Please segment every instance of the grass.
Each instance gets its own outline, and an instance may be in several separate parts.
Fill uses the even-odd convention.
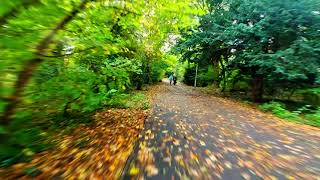
[[[109,101],[107,105],[108,107],[117,108],[121,108],[128,109],[126,108],[139,109],[148,109],[150,108],[150,104],[147,97],[143,92],[137,91],[130,94],[120,94],[116,95]]]
[[[258,106],[260,107],[259,108],[264,111],[271,112],[277,116],[277,117],[290,121],[298,123],[305,124],[317,127],[320,127],[320,108],[315,109],[315,108],[310,105],[305,105],[299,108],[294,110],[292,105],[287,105],[281,102],[273,101],[262,104]],[[287,106],[289,107],[291,108],[287,108]]]

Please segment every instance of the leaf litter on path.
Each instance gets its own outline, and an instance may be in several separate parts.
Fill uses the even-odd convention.
[[[266,114],[241,103],[218,97],[202,94],[193,88],[182,85],[176,86],[169,86],[164,83],[158,87],[159,93],[154,99],[155,104],[151,115],[146,122],[145,133],[141,135],[140,146],[136,149],[137,153],[130,163],[134,170],[139,169],[138,173],[128,174],[127,179],[229,179],[236,177],[243,179],[312,179],[316,180],[320,171],[318,167],[320,150],[320,136],[319,129],[304,125],[299,125],[286,122],[269,114]],[[150,166],[154,168],[156,173],[150,173]],[[154,138],[143,138],[152,134]]]
[[[57,143],[56,149],[36,154],[31,162],[21,163],[17,164],[5,169],[0,169],[0,179],[58,179],[118,179],[127,160],[133,149],[134,144],[137,140],[138,136],[144,125],[144,121],[149,113],[145,110],[133,109],[112,109],[95,114],[92,126],[81,126],[75,130],[72,134],[68,135],[59,134],[54,141]],[[36,177],[26,175],[27,169],[35,169],[37,173]],[[138,169],[132,169],[132,174],[138,173]],[[150,168],[152,174],[156,173],[156,169]]]

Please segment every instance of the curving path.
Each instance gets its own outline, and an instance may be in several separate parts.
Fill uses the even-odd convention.
[[[126,169],[124,179],[157,179],[161,180],[188,179],[243,179],[247,180],[252,179],[301,179],[320,180],[320,129],[308,126],[288,123],[261,112],[232,101],[199,93],[192,88],[182,85],[170,86],[166,82],[158,86],[158,92],[154,100],[152,114],[147,121],[143,131]]]

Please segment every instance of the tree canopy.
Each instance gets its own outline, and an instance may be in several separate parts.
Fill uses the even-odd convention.
[[[260,102],[265,94],[272,94],[278,90],[291,91],[298,89],[320,87],[320,0],[169,0],[46,0],[0,0],[0,95],[0,166],[11,164],[20,160],[30,151],[38,152],[47,148],[42,144],[48,136],[47,131],[71,128],[75,124],[85,123],[91,118],[82,118],[89,116],[101,109],[114,107],[127,108],[126,100],[144,99],[140,97],[132,97],[132,93],[160,81],[167,75],[174,73],[179,76],[184,75],[184,81],[191,86],[196,76],[200,78],[198,84],[206,86],[212,83],[223,91],[234,89],[235,84],[242,82],[246,90],[250,90],[254,101]],[[196,75],[195,67],[199,67],[199,74]],[[313,116],[319,118],[319,113]],[[319,93],[319,89],[313,90]],[[281,105],[276,107],[282,109]]]
[[[299,1],[288,0],[280,1],[273,0],[269,1],[228,0],[220,1],[207,1],[207,5],[208,13],[200,17],[200,26],[185,33],[177,48],[178,52],[183,52],[183,59],[195,62],[200,62],[204,61],[212,63],[215,67],[219,66],[222,70],[220,75],[222,76],[235,70],[239,70],[241,75],[248,75],[252,77],[253,81],[252,85],[254,100],[261,101],[263,89],[263,84],[271,88],[285,88],[313,86],[319,83],[320,52],[319,45],[320,32],[319,31],[320,24],[319,5],[318,1],[307,0]]]
[[[0,161],[9,164],[17,160],[20,150],[26,148],[36,151],[42,150],[43,146],[37,142],[41,140],[46,129],[59,128],[72,124],[72,117],[85,115],[105,107],[123,106],[122,102],[132,90],[139,89],[146,85],[155,83],[162,79],[164,75],[173,69],[173,62],[178,58],[168,55],[163,49],[164,45],[170,41],[170,37],[178,35],[184,29],[196,25],[197,21],[194,17],[201,11],[193,5],[198,3],[192,0],[183,1],[173,0],[136,0],[132,1],[86,0],[2,0],[0,4],[0,58],[1,62],[0,71],[1,80],[0,85],[1,92],[0,105],[1,120],[0,129],[1,142],[0,147]]]
[[[178,34],[179,30],[196,23],[193,17],[198,11],[192,7],[192,1],[128,1],[77,1],[57,1],[53,0],[37,1],[2,1],[0,14],[2,25],[0,30],[1,36],[1,69],[3,100],[1,108],[4,113],[4,119],[8,119],[15,112],[15,107],[20,101],[24,87],[28,85],[29,94],[35,93],[39,94],[38,88],[43,88],[45,96],[58,95],[62,96],[61,100],[64,104],[75,98],[85,96],[94,97],[96,103],[104,98],[97,100],[100,95],[104,96],[110,92],[122,92],[127,89],[136,86],[140,89],[143,84],[159,81],[165,68],[157,69],[152,65],[164,59],[161,48],[171,34]],[[41,76],[38,81],[27,84],[32,76]],[[53,86],[57,93],[52,94],[47,92]],[[91,98],[82,98],[87,102]],[[35,72],[39,65],[41,70]],[[66,77],[69,82],[65,82]]]

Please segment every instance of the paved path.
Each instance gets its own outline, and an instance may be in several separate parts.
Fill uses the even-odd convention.
[[[320,179],[320,129],[307,126],[288,123],[235,102],[221,98],[202,94],[189,87],[181,85],[173,86],[164,83],[158,86],[159,91],[154,100],[152,116],[149,118],[130,162],[130,166],[126,172],[125,179],[157,179],[161,180],[186,179],[297,179]]]

